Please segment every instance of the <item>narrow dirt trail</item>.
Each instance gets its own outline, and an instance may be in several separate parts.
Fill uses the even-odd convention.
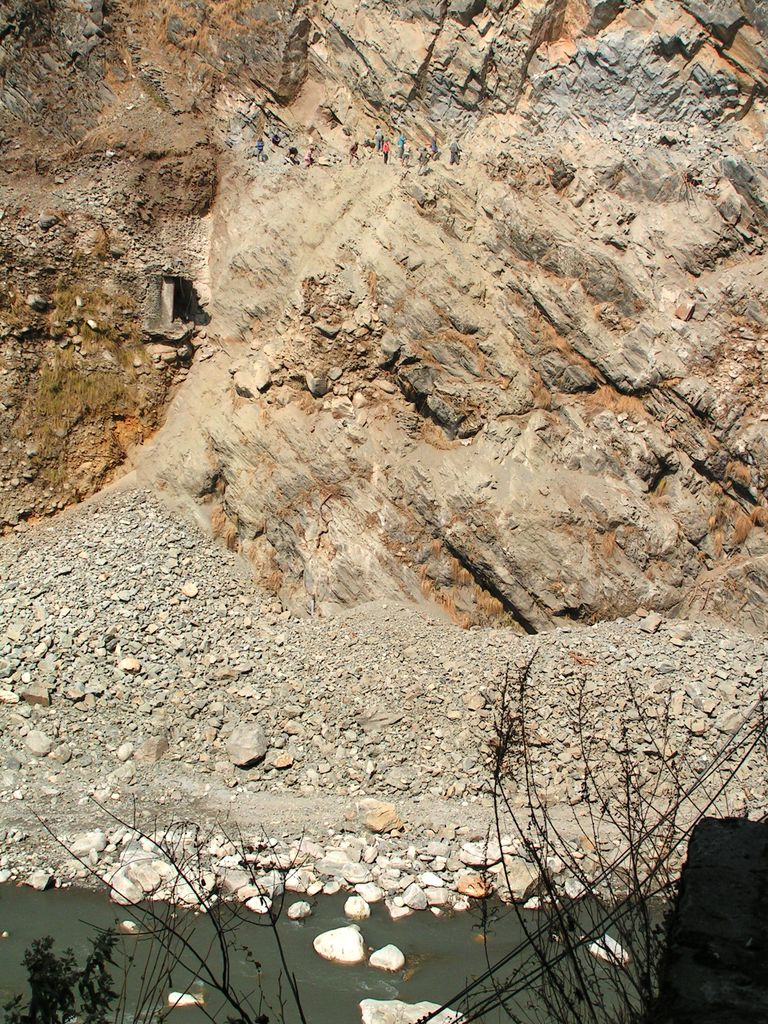
[[[333,262],[345,248],[358,254],[364,247],[364,240],[386,214],[387,207],[404,174],[415,174],[413,167],[406,172],[398,165],[383,166],[375,156],[369,156],[353,167],[343,164],[311,168],[264,164],[247,170],[234,166],[222,179],[219,197],[213,216],[210,264],[212,308],[218,332],[234,331],[255,313],[260,323],[284,309],[289,293],[305,279]]]

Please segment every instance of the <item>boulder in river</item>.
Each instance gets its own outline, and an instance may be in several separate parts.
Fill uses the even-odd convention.
[[[346,964],[354,964],[362,962],[366,956],[365,944],[359,928],[355,924],[323,932],[314,939],[313,946],[316,952],[323,958],[334,962]]]
[[[365,999],[360,1002],[362,1024],[414,1024],[423,1017],[440,1009],[440,1004],[427,1001],[411,1004],[398,1000],[387,1000]],[[444,1009],[432,1019],[435,1024],[459,1024],[462,1018],[460,1014],[450,1009]]]
[[[204,997],[202,992],[188,992],[182,993],[173,991],[168,994],[167,1001],[168,1008],[184,1008],[204,1005]]]
[[[305,901],[298,901],[290,906],[287,911],[288,918],[292,920],[302,920],[311,916],[312,910],[310,904]]]
[[[350,896],[346,901],[344,907],[344,912],[346,916],[355,920],[363,920],[370,917],[370,908],[367,902],[357,894],[356,896]]]
[[[392,972],[396,972],[401,971],[405,964],[405,957],[401,950],[392,944],[388,944],[374,952],[369,959],[369,965],[372,967]]]
[[[271,899],[265,895],[258,894],[248,899],[245,904],[246,908],[255,913],[262,915],[269,913],[272,905]]]

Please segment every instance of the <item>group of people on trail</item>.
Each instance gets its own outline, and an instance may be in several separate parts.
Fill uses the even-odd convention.
[[[429,143],[420,149],[418,155],[419,174],[426,174],[430,162],[439,160],[440,155],[437,138],[434,134]],[[381,126],[377,125],[374,132],[373,143],[369,141],[365,144],[381,155],[384,165],[389,164],[391,145]],[[395,143],[400,163],[405,164],[409,162],[410,154],[407,150],[406,136],[401,130]],[[267,161],[264,136],[260,134],[255,143],[254,154],[259,163]],[[449,145],[450,165],[460,164],[461,149],[458,141],[454,140]],[[315,146],[310,144],[304,156],[303,163],[308,170],[316,163]],[[300,165],[299,152],[296,146],[291,146],[287,149],[285,161],[294,165]],[[355,139],[349,147],[349,165],[357,163],[360,157],[359,144]],[[269,133],[269,140],[276,149],[280,147],[281,139],[277,131]]]
[[[256,141],[254,149],[254,153],[258,162],[264,162],[268,159],[265,150],[265,144],[263,135],[259,135]],[[275,148],[279,148],[281,143],[281,138],[277,131],[274,131],[269,134],[269,140]]]
[[[428,145],[420,149],[418,157],[419,173],[426,173],[429,162],[439,160],[439,151],[437,138],[433,135]],[[381,126],[377,125],[374,133],[373,146],[375,152],[381,154],[384,165],[388,164],[391,151],[391,145]],[[408,163],[409,154],[406,149],[406,139],[404,134],[401,130],[395,143],[400,163]],[[455,140],[450,143],[449,149],[451,165],[458,165],[460,161],[461,149],[459,143]],[[359,159],[359,144],[356,140],[352,142],[349,152],[349,162],[354,165]]]

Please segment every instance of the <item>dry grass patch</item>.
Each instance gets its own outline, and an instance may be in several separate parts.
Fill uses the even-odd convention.
[[[497,598],[480,587],[476,587],[476,594],[475,598],[477,607],[482,614],[489,619],[494,620],[502,618],[506,613],[503,603]]]
[[[750,488],[752,481],[752,474],[750,470],[744,463],[735,460],[729,461],[726,467],[726,473],[730,480],[746,488]]]
[[[68,431],[83,418],[93,416],[124,416],[129,414],[136,402],[135,390],[126,383],[116,371],[88,369],[78,355],[68,351],[57,351],[52,360],[41,368],[31,410],[34,417],[34,431],[44,451],[56,446],[57,434]]]
[[[583,400],[586,411],[593,415],[601,411],[610,411],[616,414],[624,413],[636,420],[647,417],[647,412],[641,400],[635,396],[623,394],[609,385],[603,385],[587,395]]]
[[[608,560],[614,559],[616,553],[617,545],[616,530],[610,530],[601,534],[600,541],[600,548],[604,557]]]
[[[739,510],[733,517],[731,534],[729,540],[733,546],[739,547],[746,541],[754,526],[752,518]]]
[[[457,447],[460,443],[458,439],[450,439],[446,434],[443,429],[431,420],[427,419],[422,419],[420,426],[420,431],[421,439],[430,446],[440,450],[451,450]]]
[[[451,575],[454,582],[457,586],[468,586],[474,582],[474,578],[470,572],[464,567],[456,557],[451,559]]]
[[[237,550],[239,543],[239,534],[236,526],[228,516],[222,503],[218,503],[213,508],[210,515],[211,528],[214,537],[222,541],[229,550]]]
[[[534,372],[534,380],[531,393],[534,407],[538,409],[549,410],[552,404],[552,395],[546,387],[538,374]]]

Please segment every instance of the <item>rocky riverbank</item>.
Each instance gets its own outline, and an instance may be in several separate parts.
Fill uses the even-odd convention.
[[[592,756],[606,778],[618,780],[622,752],[632,745],[639,766],[638,785],[654,785],[661,750],[687,784],[749,714],[765,684],[766,640],[652,615],[526,637],[512,630],[464,630],[390,602],[366,606],[335,618],[295,620],[253,582],[248,565],[146,493],[114,493],[33,530],[19,530],[0,547],[0,813],[2,878],[84,881],[88,872],[53,839],[59,837],[105,876],[130,867],[133,816],[151,834],[177,820],[193,820],[208,828],[206,871],[234,873],[226,883],[234,893],[249,885],[225,835],[242,832],[260,873],[296,867],[295,891],[379,890],[394,906],[443,908],[478,893],[484,868],[498,884],[502,852],[523,896],[532,878],[520,843],[511,838],[502,851],[484,846],[492,819],[489,759],[505,678],[534,657],[527,702],[528,723],[536,738],[529,754],[554,814],[561,808],[578,822],[583,781],[577,730],[588,726]],[[767,807],[765,774],[748,764],[726,792],[730,812],[759,813]],[[146,892],[167,897],[169,880],[153,867]],[[521,780],[508,780],[513,795]]]

